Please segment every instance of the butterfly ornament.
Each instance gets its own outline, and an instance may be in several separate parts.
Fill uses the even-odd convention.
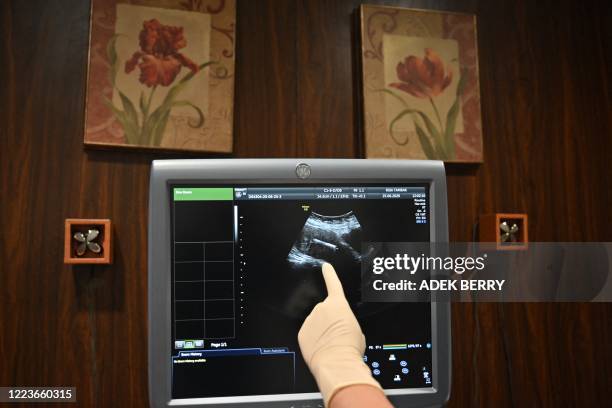
[[[99,230],[95,229],[88,229],[87,233],[80,232],[76,232],[73,237],[78,243],[77,247],[76,252],[78,256],[83,256],[87,250],[89,250],[94,253],[98,254],[102,251],[102,247],[95,241],[99,234]]]
[[[505,221],[500,224],[500,229],[502,233],[501,236],[501,241],[505,243],[512,242],[517,242],[517,234],[519,230],[518,224],[514,223],[510,225]]]

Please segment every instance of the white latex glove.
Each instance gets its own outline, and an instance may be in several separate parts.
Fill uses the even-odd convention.
[[[359,384],[372,386],[382,390],[381,386],[372,376],[370,370],[363,360],[365,348],[365,339],[358,322],[351,309],[345,297],[341,283],[333,267],[327,263],[322,266],[322,271],[326,286],[328,295],[324,301],[316,305],[310,314],[305,320],[298,334],[298,340],[304,359],[316,380],[320,391],[327,407],[335,393],[346,386]]]

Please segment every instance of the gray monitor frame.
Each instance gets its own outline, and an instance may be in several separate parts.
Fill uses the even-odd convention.
[[[183,160],[157,160],[152,163],[150,179],[148,235],[148,376],[150,407],[184,406],[213,408],[256,407],[289,407],[297,404],[315,406],[322,403],[320,393],[238,396],[186,399],[172,399],[171,394],[171,320],[171,272],[170,183],[197,183],[234,185],[253,184],[290,184],[395,183],[425,183],[429,185],[430,231],[430,241],[448,242],[447,197],[444,164],[438,161],[412,160],[316,159],[187,159]],[[451,336],[450,303],[432,302],[432,388],[392,389],[384,390],[392,403],[398,406],[422,407],[441,406],[448,400],[450,393],[451,369]],[[303,163],[309,165],[311,170],[308,178],[302,179],[297,177],[296,166]]]

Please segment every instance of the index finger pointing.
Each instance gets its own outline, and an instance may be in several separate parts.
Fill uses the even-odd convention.
[[[328,294],[328,296],[335,297],[344,297],[344,293],[342,285],[339,279],[335,270],[332,265],[328,263],[324,263],[322,266],[322,272]]]

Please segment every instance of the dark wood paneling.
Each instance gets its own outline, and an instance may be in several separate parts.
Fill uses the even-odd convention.
[[[300,155],[306,157],[355,157],[357,147],[353,138],[355,123],[353,116],[358,89],[354,89],[352,33],[351,27],[353,23],[352,13],[357,5],[349,1],[330,1],[326,2],[302,0],[295,3],[298,11],[298,56],[297,63],[299,78],[296,82],[298,93],[297,97],[299,138],[300,142]]]
[[[297,123],[297,52],[296,41],[297,11],[292,1],[238,1],[237,14],[237,30],[235,135],[234,152],[236,157],[294,157],[298,154],[299,134]]]
[[[85,1],[0,1],[0,290],[0,385],[73,385],[78,387],[79,406],[143,406],[147,404],[146,311],[146,235],[149,162],[156,158],[195,156],[178,154],[84,150],[82,144],[84,87],[89,7]],[[611,11],[606,2],[542,1],[377,1],[373,3],[474,12],[478,14],[485,161],[483,165],[447,165],[451,240],[471,241],[478,213],[497,211],[529,212],[531,240],[612,240],[612,170],[612,48]],[[235,157],[356,157],[361,150],[356,43],[359,34],[353,17],[360,0],[238,0],[235,139]],[[607,304],[454,304],[453,309],[453,388],[450,406],[604,406],[608,403],[612,381],[612,308]],[[67,267],[62,264],[62,226],[66,217],[112,218],[115,229],[115,259],[112,267]]]

